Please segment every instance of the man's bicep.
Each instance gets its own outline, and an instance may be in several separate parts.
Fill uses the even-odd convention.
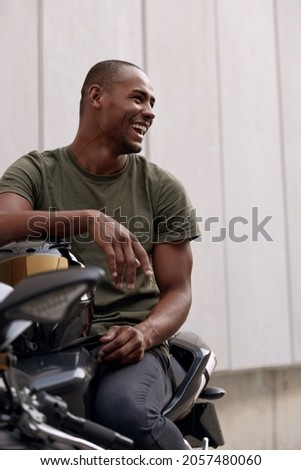
[[[24,197],[18,194],[14,193],[7,192],[5,193],[1,193],[0,196],[0,212],[7,212],[28,211],[33,210],[32,204]]]
[[[190,288],[192,265],[192,253],[189,239],[179,243],[164,243],[155,245],[152,256],[153,262],[153,267],[156,281],[161,292],[165,289],[169,289],[182,287],[186,287]]]

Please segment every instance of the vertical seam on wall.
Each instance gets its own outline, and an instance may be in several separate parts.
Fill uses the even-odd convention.
[[[141,14],[142,36],[142,51],[143,57],[142,59],[143,63],[142,67],[146,74],[148,74],[148,64],[147,43],[147,32],[146,34],[147,28],[147,20],[146,7],[145,0],[141,0]],[[145,146],[145,153],[149,160],[151,160],[150,153],[150,137],[146,135]]]
[[[145,0],[141,0],[141,14],[142,34],[142,49],[143,59],[142,57],[143,64],[143,68],[146,73],[148,72],[147,67],[147,44],[146,25],[146,11]]]
[[[294,362],[295,340],[294,342],[293,327],[292,304],[291,266],[290,261],[289,234],[288,213],[287,187],[286,182],[285,148],[284,139],[284,125],[282,108],[283,110],[283,100],[281,80],[280,54],[279,37],[278,33],[279,28],[277,4],[277,0],[273,0],[274,25],[275,47],[276,77],[277,92],[278,92],[279,140],[281,160],[283,194],[283,202],[284,212],[283,216],[284,220],[284,234],[285,242],[287,281],[288,303],[290,326],[291,361]]]
[[[277,450],[278,448],[278,436],[277,415],[277,382],[276,380],[278,375],[277,371],[271,371],[269,375],[270,375],[271,383],[271,405],[272,433],[272,450]]]
[[[38,58],[38,113],[38,147],[40,151],[44,149],[44,88],[44,84],[43,51],[43,0],[38,0],[37,4],[38,26],[37,28],[38,32],[38,52],[37,50]]]
[[[224,155],[223,134],[222,102],[221,80],[220,59],[220,46],[218,12],[218,7],[217,0],[214,0],[213,6],[214,16],[214,21],[216,52],[217,87],[218,131],[220,154],[221,182],[222,204],[222,210],[223,226],[226,226],[225,222],[226,206],[225,181]],[[223,246],[224,274],[225,284],[225,304],[226,318],[227,336],[228,360],[229,364],[228,369],[232,369],[232,356],[231,339],[230,316],[229,291],[228,261],[227,243],[224,239]]]

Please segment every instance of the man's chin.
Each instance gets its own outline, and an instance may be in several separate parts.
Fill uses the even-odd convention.
[[[143,147],[142,148],[142,144],[138,143],[132,143],[127,145],[127,151],[124,153],[140,153]]]

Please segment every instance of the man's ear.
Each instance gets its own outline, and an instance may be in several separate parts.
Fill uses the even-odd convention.
[[[103,92],[104,92],[103,88],[96,84],[92,85],[91,85],[88,92],[88,96],[91,104],[92,104],[92,106],[98,109],[100,108],[101,102],[103,96]]]

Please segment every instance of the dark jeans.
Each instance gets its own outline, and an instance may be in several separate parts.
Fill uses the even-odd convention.
[[[87,397],[87,417],[134,440],[134,449],[144,450],[149,449],[162,449],[166,450],[187,449],[181,433],[173,422],[161,415],[161,411],[171,398],[172,394],[172,383],[168,373],[168,360],[158,347],[146,352],[143,360],[131,365],[123,366],[104,364],[99,365],[95,376],[92,381]]]

